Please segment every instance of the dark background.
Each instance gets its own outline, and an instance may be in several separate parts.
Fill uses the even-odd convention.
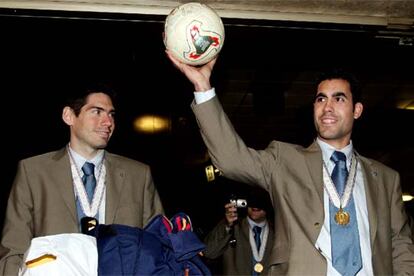
[[[220,177],[211,183],[206,180],[204,169],[210,162],[190,108],[194,89],[181,74],[173,67],[165,56],[162,36],[164,16],[152,16],[13,10],[2,9],[0,13],[1,40],[0,53],[2,103],[1,107],[2,129],[2,166],[0,198],[0,224],[3,220],[8,193],[14,177],[18,160],[66,146],[69,136],[68,129],[61,119],[62,101],[70,92],[72,85],[81,80],[98,79],[110,80],[118,92],[117,113],[117,128],[108,148],[109,151],[136,159],[151,165],[155,182],[168,215],[181,211],[189,214],[198,233],[204,234],[221,218],[223,205],[231,193],[245,195],[246,188]],[[395,103],[401,97],[414,99],[413,68],[414,58],[412,45],[399,45],[398,41],[378,38],[374,26],[342,25],[225,19],[226,39],[212,78],[213,84],[236,128],[249,146],[263,148],[273,139],[308,145],[314,137],[311,100],[314,94],[313,80],[317,72],[331,66],[338,65],[355,71],[369,92],[365,97],[368,103],[363,117],[355,127],[354,144],[360,153],[377,159],[401,172],[403,191],[413,193],[413,180],[414,164],[410,159],[414,151],[414,136],[412,131],[414,111],[395,109]],[[171,130],[163,134],[146,135],[135,133],[132,124],[134,117],[149,113],[165,116],[171,120]],[[413,203],[406,203],[407,210],[413,215]]]

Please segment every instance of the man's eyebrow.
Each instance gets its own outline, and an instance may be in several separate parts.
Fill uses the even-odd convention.
[[[91,106],[90,109],[96,109],[102,111],[106,111],[105,109],[99,106]],[[107,111],[109,113],[115,113],[115,109],[113,108]]]
[[[319,98],[327,98],[327,95],[326,94],[322,92],[319,92],[315,95],[314,100],[315,101]]]
[[[347,98],[346,94],[344,92],[340,91],[336,92],[333,94],[333,97],[337,97],[342,96],[346,98]]]
[[[347,98],[346,94],[344,92],[340,91],[333,93],[332,97],[338,97],[342,96],[346,98]],[[319,97],[322,97],[327,98],[328,96],[323,92],[318,92],[316,96],[315,95],[315,99]]]

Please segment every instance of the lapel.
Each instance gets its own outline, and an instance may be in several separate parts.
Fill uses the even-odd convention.
[[[56,153],[52,158],[54,162],[54,168],[50,168],[50,176],[52,180],[52,183],[57,183],[60,185],[57,185],[58,188],[62,197],[62,201],[64,202],[68,209],[74,224],[78,224],[77,218],[77,214],[75,200],[74,189],[71,171],[70,164],[69,156],[66,147],[56,152]]]
[[[249,225],[247,217],[241,221],[240,230],[242,236],[244,236],[243,240],[247,241],[246,242],[245,246],[246,246],[248,250],[244,250],[238,251],[245,257],[242,259],[247,260],[253,258],[252,251],[250,243],[250,225]],[[249,263],[247,267],[250,269],[251,268],[251,264]]]
[[[125,176],[125,172],[118,163],[111,155],[110,153],[106,152],[105,155],[106,177],[106,196],[105,219],[105,224],[112,224],[116,222],[114,222],[116,211],[118,207],[121,196],[122,189],[124,182]]]
[[[377,230],[377,219],[378,219],[376,207],[377,203],[378,183],[379,179],[379,173],[376,167],[375,168],[370,160],[361,156],[357,153],[361,164],[361,168],[363,176],[364,186],[366,195],[366,199],[370,229],[371,246],[373,246]],[[304,150],[305,159],[314,185],[321,201],[322,207],[323,209],[323,192],[322,157],[320,148],[316,141]]]
[[[368,214],[370,234],[371,244],[372,251],[377,230],[377,221],[378,217],[377,210],[376,206],[378,206],[377,202],[378,198],[377,193],[378,195],[378,186],[377,184],[379,180],[380,182],[378,169],[374,166],[370,160],[359,155],[358,155],[361,165],[363,177]]]
[[[304,149],[304,155],[308,169],[312,179],[312,183],[313,183],[315,187],[320,200],[321,208],[323,208],[323,193],[324,189],[323,182],[323,176],[322,172],[323,168],[323,163],[321,150],[319,146],[315,140],[308,148]]]

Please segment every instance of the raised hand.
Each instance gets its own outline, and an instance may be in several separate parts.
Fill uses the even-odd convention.
[[[171,60],[175,67],[179,69],[190,81],[194,86],[196,92],[203,92],[211,89],[210,78],[212,71],[217,59],[217,57],[205,64],[201,66],[194,66],[183,63],[173,57],[171,53],[166,49],[166,53],[169,59]]]
[[[234,203],[227,203],[225,206],[225,218],[228,226],[232,226],[238,218],[237,208],[235,207]]]

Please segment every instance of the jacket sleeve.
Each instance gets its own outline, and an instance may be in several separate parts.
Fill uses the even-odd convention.
[[[411,230],[402,200],[402,194],[399,174],[397,173],[393,184],[393,188],[390,206],[391,206],[391,228],[393,268],[393,275],[413,275],[414,271],[414,247]]]
[[[206,249],[204,252],[204,257],[211,259],[215,259],[221,256],[224,252],[229,244],[229,241],[231,237],[231,229],[230,231],[227,229],[225,220],[220,221],[206,237],[204,241],[206,245]]]
[[[200,130],[201,135],[207,147],[213,163],[223,174],[226,178],[253,185],[258,185],[268,191],[271,177],[270,173],[275,169],[275,162],[278,162],[278,149],[269,147],[265,150],[256,150],[247,146],[237,133],[216,96],[212,99],[200,104],[193,103],[191,106],[196,117]]]
[[[2,235],[0,251],[0,275],[17,275],[20,266],[22,261],[23,255],[28,248],[33,237],[33,202],[30,189],[28,184],[28,180],[23,161],[19,163],[16,176],[9,196]]]

